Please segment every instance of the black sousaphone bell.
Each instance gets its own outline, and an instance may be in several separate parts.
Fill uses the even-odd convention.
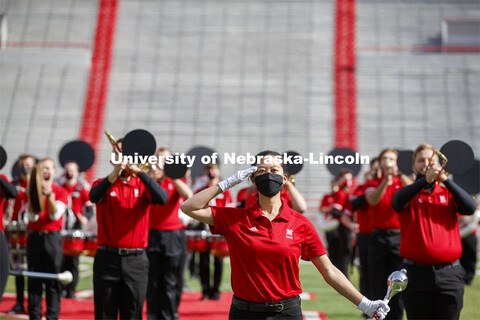
[[[88,170],[93,164],[95,160],[95,152],[93,148],[87,143],[83,141],[78,140],[74,140],[65,144],[61,149],[58,156],[58,159],[62,167],[69,161],[73,161],[77,163],[79,168],[79,172],[84,172]]]
[[[480,193],[480,160],[475,160],[475,156],[473,150],[470,145],[463,141],[459,140],[450,140],[441,147],[440,152],[447,158],[447,162],[445,165],[445,171],[453,175],[453,180],[462,188],[470,194],[474,195]]]
[[[104,131],[115,152],[124,156],[131,156],[133,159],[141,157],[148,157],[155,154],[156,148],[156,142],[155,138],[151,133],[146,130],[142,129],[136,129],[127,133],[122,140],[122,144],[121,147],[116,139],[107,131]],[[150,165],[146,162],[144,163],[139,163],[138,166],[143,169],[147,169]],[[127,164],[127,171],[129,168]]]
[[[353,173],[353,177],[357,176],[361,169],[361,163],[356,163],[355,160],[352,164],[344,163],[340,164],[334,163],[330,163],[334,161],[330,161],[326,164],[328,171],[336,178],[339,172],[343,168],[350,169]],[[341,156],[343,160],[348,156],[352,156],[356,160],[356,152],[349,148],[341,148],[336,148],[329,152],[327,159],[331,158],[332,156],[334,160],[337,156]]]

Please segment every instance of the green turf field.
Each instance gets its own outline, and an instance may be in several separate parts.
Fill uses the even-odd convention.
[[[311,301],[302,301],[302,306],[303,310],[320,310],[326,313],[329,320],[341,320],[362,319],[360,312],[356,310],[355,306],[337,293],[330,287],[326,283],[313,264],[301,262],[300,273],[303,291],[315,294],[316,299]],[[473,285],[465,287],[464,306],[461,316],[461,320],[472,320],[479,319],[480,276],[476,275]],[[81,275],[83,276],[78,285],[76,290],[88,289],[92,289],[92,273],[91,271],[93,260],[92,258],[81,256]],[[230,280],[230,271],[229,264],[225,262],[223,280],[221,288],[222,291],[231,291]],[[187,273],[186,286],[190,289],[200,292],[200,285],[199,280],[190,280]],[[14,292],[14,278],[10,276],[7,285],[6,292]],[[350,280],[358,287],[358,274],[355,267]],[[480,268],[477,266],[477,273]]]

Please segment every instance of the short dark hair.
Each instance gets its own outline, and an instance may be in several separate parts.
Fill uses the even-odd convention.
[[[284,161],[283,155],[275,151],[269,150],[265,150],[260,152],[254,157],[257,159],[259,159],[259,157],[263,157],[268,156],[270,155],[275,157],[281,159],[282,163],[282,168],[285,174],[286,170],[286,165]]]

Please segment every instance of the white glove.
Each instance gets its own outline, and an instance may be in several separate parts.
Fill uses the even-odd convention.
[[[377,317],[374,318],[378,319],[383,320],[386,316],[390,309],[386,302],[379,300],[372,301],[365,297],[364,296],[362,300],[357,307],[357,309],[368,315],[370,317],[374,317],[375,313]]]
[[[219,186],[222,190],[224,192],[228,189],[240,183],[246,178],[252,174],[257,170],[257,166],[253,166],[249,168],[244,170],[241,170],[237,172],[228,178],[218,183]]]

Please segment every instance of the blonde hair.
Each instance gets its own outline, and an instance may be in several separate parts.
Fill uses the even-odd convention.
[[[415,159],[418,153],[424,150],[432,150],[435,154],[435,150],[433,146],[429,144],[425,143],[421,143],[423,144],[418,145],[416,149],[414,150],[412,158],[412,161],[415,161]]]

